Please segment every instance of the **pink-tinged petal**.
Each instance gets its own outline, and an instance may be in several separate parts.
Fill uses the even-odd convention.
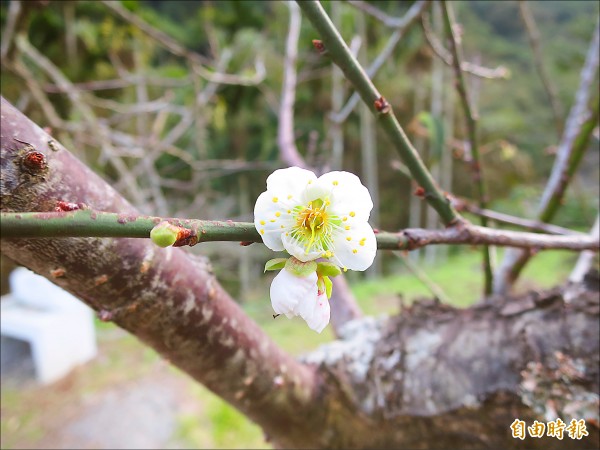
[[[347,230],[337,232],[333,238],[334,254],[332,261],[341,266],[351,270],[363,271],[372,265],[374,259],[376,254],[377,246],[375,235],[372,228],[367,222],[356,225]]]
[[[298,315],[298,307],[300,302],[306,298],[316,298],[317,294],[317,276],[314,272],[305,277],[298,277],[283,269],[274,279],[270,288],[271,303],[274,310],[277,314],[284,314],[289,318]]]
[[[310,328],[319,333],[321,333],[330,321],[330,304],[324,291],[323,293],[310,297],[306,297],[299,302],[297,309],[298,313],[307,323]]]

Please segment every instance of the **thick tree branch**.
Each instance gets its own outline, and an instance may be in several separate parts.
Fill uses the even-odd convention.
[[[342,71],[358,92],[363,100],[372,110],[379,122],[390,138],[392,144],[410,171],[415,180],[424,190],[425,198],[440,216],[445,224],[449,225],[460,221],[460,216],[454,209],[434,180],[421,159],[418,153],[409,140],[394,114],[390,105],[375,87],[369,77],[353,55],[335,27],[318,1],[312,0],[297,3],[322,37],[323,43],[332,60]]]
[[[477,125],[478,119],[469,95],[461,66],[462,64],[462,51],[457,41],[454,30],[455,22],[452,6],[445,1],[441,3],[446,31],[449,38],[453,64],[456,80],[456,89],[459,95],[465,118],[471,156],[471,169],[476,196],[479,208],[486,209],[487,197],[480,156]],[[488,295],[492,293],[493,285],[493,271],[490,250],[486,245],[482,250],[484,265],[484,294]],[[481,226],[486,227],[488,223],[486,217],[482,215],[480,219]]]

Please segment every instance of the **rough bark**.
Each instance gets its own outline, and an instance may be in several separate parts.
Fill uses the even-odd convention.
[[[421,302],[403,310],[399,316],[380,320],[371,318],[348,323],[342,333],[342,341],[332,343],[305,357],[306,361],[326,367],[341,384],[349,402],[372,428],[370,441],[357,441],[357,434],[340,435],[342,447],[449,449],[554,448],[597,448],[600,440],[598,429],[598,283],[597,278],[588,285],[573,285],[519,298],[492,297],[489,302],[471,308],[460,310],[431,301]],[[568,423],[571,418],[586,419],[589,436],[581,441],[565,438],[567,442],[552,438],[518,440],[511,437],[509,426],[516,417],[530,424],[535,420],[553,420],[558,416]]]
[[[589,448],[598,447],[598,390],[599,310],[597,280],[592,291],[582,284],[516,299],[498,297],[476,307],[460,310],[434,303],[418,303],[392,318],[353,320],[342,327],[340,338],[296,362],[279,349],[236,305],[213,277],[208,262],[175,248],[161,249],[142,239],[64,238],[56,239],[2,239],[3,253],[52,280],[95,309],[106,320],[113,320],[253,419],[270,435],[277,446],[291,448],[565,448]],[[52,211],[57,200],[88,204],[97,209],[131,213],[135,210],[103,181],[58,144],[2,98],[1,170],[1,211]],[[589,436],[579,441],[550,438],[513,440],[509,427],[515,417],[530,422],[554,415],[568,421],[572,417],[586,419]],[[43,154],[43,164],[32,165],[26,157],[32,151]]]

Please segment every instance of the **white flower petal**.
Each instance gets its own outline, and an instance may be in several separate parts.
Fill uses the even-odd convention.
[[[299,303],[307,298],[317,298],[317,274],[314,272],[305,277],[298,277],[283,269],[279,273],[274,279],[270,288],[271,303],[274,310],[277,314],[284,314],[289,318],[298,315],[298,309]]]
[[[285,233],[291,227],[294,222],[290,213],[291,209],[283,202],[279,201],[278,197],[273,195],[270,191],[266,191],[259,196],[256,202],[254,210],[254,223],[257,230],[260,234],[266,246],[272,250],[279,251],[285,249],[281,240],[282,233]]]
[[[352,173],[341,171],[336,171],[324,174],[317,180],[317,184],[321,190],[331,187],[330,196],[331,205],[329,210],[340,217],[348,215],[362,221],[367,221],[373,206],[372,200],[368,189],[363,185],[358,177]]]
[[[315,174],[308,170],[297,167],[291,167],[284,169],[279,169],[273,172],[267,179],[267,190],[280,196],[281,200],[286,199],[290,196],[298,201],[305,188],[310,182],[314,182],[317,178]]]
[[[320,295],[316,295],[312,297],[307,297],[301,300],[300,301],[297,308],[298,313],[307,323],[309,327],[319,333],[326,327],[330,319],[330,306],[326,295],[323,291]]]
[[[341,266],[351,270],[363,271],[372,265],[376,253],[377,247],[375,235],[371,227],[368,223],[364,222],[351,227],[351,229],[342,231],[336,233],[333,239],[334,253],[333,261]]]
[[[291,234],[285,235],[280,236],[284,247],[287,252],[299,260],[303,262],[311,261],[322,257],[322,252],[318,251],[312,250],[307,253],[305,245],[292,237]]]

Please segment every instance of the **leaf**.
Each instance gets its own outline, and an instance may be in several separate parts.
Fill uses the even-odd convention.
[[[334,277],[340,275],[341,271],[339,267],[334,264],[330,262],[319,262],[317,265],[317,272],[318,276],[325,276]]]
[[[286,258],[275,258],[270,260],[265,263],[264,272],[269,271],[279,270],[284,268],[287,260]]]

